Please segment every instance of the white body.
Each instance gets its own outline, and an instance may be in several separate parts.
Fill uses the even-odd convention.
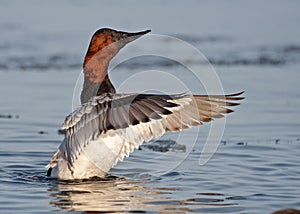
[[[216,96],[196,95],[175,95],[169,96],[165,95],[109,94],[106,96],[93,97],[86,103],[72,113],[66,118],[62,128],[66,130],[65,139],[60,146],[47,167],[51,172],[51,176],[57,178],[65,180],[76,179],[83,179],[93,177],[104,177],[117,162],[130,154],[134,149],[139,147],[142,143],[161,136],[168,131],[178,131],[184,129],[210,121],[214,118],[221,118],[226,113],[233,112],[225,106],[233,106],[239,104],[230,101],[244,99],[237,96],[242,93]]]

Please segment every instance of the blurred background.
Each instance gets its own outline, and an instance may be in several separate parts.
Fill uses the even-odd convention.
[[[1,194],[0,211],[6,213],[26,210],[32,212],[56,212],[60,210],[136,211],[157,212],[256,213],[266,213],[288,207],[300,208],[299,187],[300,163],[298,159],[300,146],[300,92],[299,88],[300,70],[300,1],[259,0],[245,1],[132,1],[40,1],[36,0],[20,1],[0,0],[0,174]],[[168,35],[181,39],[196,48],[208,58],[219,77],[227,94],[244,90],[246,98],[236,112],[228,117],[222,141],[217,152],[205,166],[197,166],[198,159],[209,129],[209,124],[202,127],[194,149],[184,161],[181,168],[174,169],[168,174],[156,177],[150,172],[155,167],[171,164],[180,155],[173,151],[163,163],[156,161],[153,157],[162,155],[147,148],[137,151],[113,170],[113,174],[125,178],[125,180],[111,180],[108,186],[102,182],[91,183],[78,184],[79,190],[68,184],[46,179],[44,167],[63,138],[57,132],[66,115],[72,111],[73,95],[77,80],[82,71],[82,62],[91,37],[96,30],[103,27],[132,32],[151,29],[153,34]],[[187,76],[182,67],[173,62],[155,58],[136,59],[125,63],[115,72],[111,74],[113,83],[118,87],[129,77],[145,70],[154,69],[161,70],[186,81],[192,81],[192,76]],[[154,48],[177,52],[182,56],[181,50],[172,48],[172,44],[163,42],[149,45]],[[83,194],[74,198],[80,191],[90,188],[85,201],[75,201],[84,198]],[[186,63],[195,63],[193,56],[184,53]],[[123,200],[118,207],[111,199],[118,195]],[[109,188],[95,195],[94,189]],[[195,135],[197,130],[191,129],[186,135]],[[135,198],[134,203],[125,202],[128,197]],[[166,139],[176,139],[177,135],[167,135]],[[113,186],[114,194],[107,194],[110,190],[109,185]],[[128,188],[128,192],[120,191],[124,186]],[[74,207],[76,202],[85,206]],[[198,93],[206,93],[199,88]],[[147,82],[155,81],[147,78]],[[146,197],[138,198],[141,194]]]

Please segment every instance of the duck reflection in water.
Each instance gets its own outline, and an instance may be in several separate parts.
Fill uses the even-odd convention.
[[[48,189],[52,198],[50,204],[53,206],[66,211],[79,211],[87,213],[95,213],[112,212],[116,213],[123,212],[142,212],[146,211],[157,212],[166,212],[177,213],[198,212],[208,211],[212,209],[235,211],[240,208],[237,203],[227,199],[225,195],[218,193],[195,193],[195,197],[178,199],[178,195],[183,190],[177,187],[175,188],[153,187],[156,182],[155,180],[147,181],[135,181],[122,178],[112,177],[107,177],[103,179],[97,178],[87,179],[89,180],[61,181],[53,180],[53,186]],[[196,192],[198,187],[195,187]]]
[[[72,211],[84,211],[103,212],[114,212],[135,211],[149,209],[156,211],[165,209],[166,205],[162,204],[159,205],[155,202],[168,200],[165,194],[170,194],[167,189],[148,189],[144,184],[146,183],[137,181],[127,180],[122,178],[110,177],[103,179],[95,178],[82,181],[58,181],[48,190],[52,192],[49,196],[53,197],[51,204],[63,210]]]

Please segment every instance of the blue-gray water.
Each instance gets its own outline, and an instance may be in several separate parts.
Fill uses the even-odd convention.
[[[101,2],[91,1],[87,3],[68,1],[49,3],[37,1],[16,2],[12,1],[0,1],[0,156],[0,213],[28,212],[33,213],[67,211],[139,212],[154,213],[268,213],[285,208],[300,208],[300,163],[299,159],[300,139],[300,92],[299,83],[300,57],[299,2],[295,1],[204,2],[192,1],[182,4],[176,1],[155,2],[151,3],[130,1],[126,3]],[[225,131],[218,149],[211,159],[203,166],[197,165],[210,125],[199,128],[199,136],[192,152],[171,149],[167,152],[161,152],[142,147],[116,166],[111,172],[112,176],[103,181],[96,180],[68,183],[47,178],[45,166],[64,137],[57,132],[66,115],[72,111],[73,94],[77,79],[81,72],[81,65],[90,37],[94,30],[101,27],[110,27],[131,31],[151,28],[153,33],[176,36],[197,48],[212,62],[226,92],[245,90],[245,99],[235,112],[227,117]],[[118,87],[129,77],[142,71],[154,69],[166,72],[181,79],[185,82],[193,81],[192,77],[184,73],[184,69],[175,62],[153,57],[142,57],[122,64],[111,75],[113,81]],[[196,128],[184,132],[179,144],[194,143],[192,138],[197,132]],[[175,49],[163,42],[149,45],[154,48]],[[186,54],[184,61],[194,65],[193,57]],[[178,134],[170,134],[164,139],[179,140]],[[165,173],[155,173],[159,168],[168,169]],[[144,82],[155,82],[157,87],[157,80],[147,78]],[[162,82],[158,84],[168,87],[169,82]],[[194,84],[191,89],[201,93]],[[175,92],[178,86],[169,85]],[[139,82],[131,88],[140,88]],[[184,160],[179,167],[174,166]]]

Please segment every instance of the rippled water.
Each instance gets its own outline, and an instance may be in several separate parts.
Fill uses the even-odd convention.
[[[199,129],[199,136],[194,140],[198,133],[198,129],[192,129],[179,134],[169,134],[163,137],[172,147],[176,142],[176,149],[159,142],[151,146],[143,146],[115,167],[108,178],[72,182],[60,181],[46,177],[46,165],[64,137],[57,132],[65,116],[70,113],[77,97],[76,82],[81,73],[81,63],[90,35],[95,27],[103,26],[103,22],[95,19],[97,1],[84,6],[79,3],[62,3],[60,10],[54,5],[43,3],[39,12],[30,16],[24,14],[32,9],[36,2],[31,1],[17,8],[8,1],[1,1],[0,5],[1,17],[10,17],[10,19],[0,19],[0,101],[0,213],[26,212],[31,213],[56,213],[60,211],[111,212],[179,213],[270,213],[276,210],[287,208],[300,208],[300,163],[299,159],[300,139],[300,93],[299,86],[300,72],[300,33],[295,20],[299,20],[298,3],[285,4],[255,1],[240,11],[238,2],[222,4],[215,16],[205,22],[201,18],[209,17],[216,5],[202,2],[201,7],[195,2],[187,5],[185,11],[199,11],[196,21],[188,13],[183,22],[165,23],[163,11],[158,11],[156,18],[150,21],[144,16],[140,19],[147,24],[136,25],[136,19],[130,27],[143,29],[153,25],[153,33],[167,32],[172,35],[182,39],[202,51],[213,64],[226,92],[234,92],[245,90],[245,99],[235,112],[227,117],[225,132],[217,151],[207,163],[201,167],[198,163],[210,127],[209,123]],[[126,61],[111,73],[114,84],[119,87],[129,77],[147,75],[139,72],[153,69],[163,71],[182,80],[191,91],[202,92],[201,86],[186,83],[193,83],[193,76],[187,74],[182,66],[173,61],[158,57],[145,56]],[[140,88],[147,82],[163,86],[155,89],[173,92],[183,92],[182,87],[161,78],[161,84],[156,77],[147,76],[147,81],[133,83],[132,88]],[[158,50],[164,47],[165,51],[174,51],[174,45],[165,41],[158,44],[147,44],[151,47]],[[173,4],[165,3],[171,15],[182,8],[175,0]],[[126,30],[129,21],[126,15],[123,21],[107,23]],[[189,65],[198,64],[193,55],[186,53],[182,61]],[[120,6],[107,2],[106,6],[122,14],[121,8],[129,11],[126,5]],[[53,21],[52,11],[56,10],[60,22]],[[69,11],[73,21],[65,19],[65,10]],[[109,10],[104,10],[101,16],[110,17]],[[86,13],[86,17],[78,17],[82,10]],[[185,23],[195,26],[191,31]],[[152,5],[145,5],[149,8],[157,8]],[[269,12],[269,17],[264,12],[267,8]],[[200,24],[199,30],[194,28]],[[235,26],[230,27],[229,22]]]
[[[2,149],[1,154],[1,209],[2,213],[13,212],[21,212],[25,210],[32,212],[55,212],[60,210],[77,211],[101,211],[112,212],[116,211],[183,212],[228,213],[259,213],[279,209],[283,207],[299,207],[298,189],[299,179],[299,164],[297,160],[300,142],[284,142],[240,143],[227,142],[221,145],[219,150],[205,166],[201,167],[197,165],[200,153],[197,149],[191,153],[182,166],[164,175],[156,176],[151,175],[152,169],[143,164],[143,160],[151,157],[155,152],[136,151],[131,157],[111,171],[116,177],[110,177],[104,180],[94,180],[67,182],[53,180],[46,177],[44,167],[51,151],[50,147],[55,147],[58,142],[52,141],[1,141],[1,145],[10,145],[10,148]],[[167,165],[170,159],[162,163]]]

